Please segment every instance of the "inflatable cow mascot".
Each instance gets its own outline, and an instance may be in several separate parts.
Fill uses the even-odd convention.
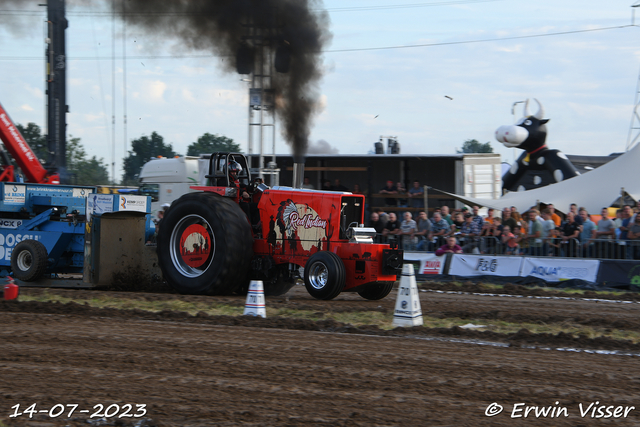
[[[536,98],[539,109],[535,115],[531,115],[529,111],[529,100],[527,99],[524,110],[524,116],[514,125],[502,126],[496,130],[496,139],[509,148],[517,147],[525,151],[503,177],[503,191],[522,191],[542,187],[549,184],[559,182],[579,174],[565,155],[558,150],[547,148],[545,143],[547,132],[546,123],[550,120],[544,118],[544,108]]]

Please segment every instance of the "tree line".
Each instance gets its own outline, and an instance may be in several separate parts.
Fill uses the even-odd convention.
[[[149,137],[145,135],[131,141],[131,149],[123,160],[123,167],[124,171],[120,182],[110,182],[108,172],[109,165],[101,158],[94,156],[89,157],[80,139],[70,135],[66,147],[66,155],[67,171],[70,175],[72,183],[76,185],[103,185],[107,184],[138,185],[137,177],[143,165],[151,159],[159,156],[166,157],[173,157],[179,155],[173,148],[172,143],[166,143],[161,135],[154,131]],[[217,151],[226,151],[241,152],[241,147],[230,138],[221,135],[205,133],[187,147],[187,156],[198,156],[203,153],[211,153]],[[42,133],[40,127],[34,123],[29,123],[25,126],[17,124],[17,128],[40,160],[44,164],[49,156],[46,138]]]

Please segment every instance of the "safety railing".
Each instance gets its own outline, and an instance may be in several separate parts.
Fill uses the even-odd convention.
[[[576,239],[562,240],[561,238],[524,240],[514,244],[505,243],[499,238],[491,236],[484,237],[458,238],[458,244],[465,253],[500,255],[550,256],[601,259],[640,259],[640,240],[591,239],[584,243]],[[390,235],[384,236],[379,233],[374,240],[378,243],[388,243],[406,251],[429,252],[434,252],[440,247],[446,244],[446,237],[438,237],[428,240],[422,237],[397,235]]]

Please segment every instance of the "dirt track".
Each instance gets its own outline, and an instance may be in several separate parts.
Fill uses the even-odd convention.
[[[501,346],[472,344],[465,339],[493,337],[479,332],[403,330],[396,333],[344,327],[328,321],[315,323],[276,319],[192,317],[161,313],[156,315],[95,309],[79,305],[1,302],[0,313],[0,420],[8,425],[30,425],[27,415],[11,419],[12,406],[36,404],[46,410],[57,404],[79,404],[78,409],[92,409],[95,404],[147,404],[146,425],[197,426],[226,425],[341,425],[350,426],[405,425],[473,426],[480,425],[640,425],[640,357],[531,348],[526,345],[537,340],[524,333],[501,339]],[[425,292],[420,296],[425,316],[456,316],[481,319],[522,319],[545,322],[572,322],[639,331],[640,304],[568,300],[493,297]],[[298,288],[291,295],[266,299],[268,305],[287,305],[323,311],[379,310],[392,313],[394,298],[372,303],[348,294],[328,302],[312,300]],[[514,404],[522,402],[530,406],[567,407],[568,418],[509,418]],[[635,406],[624,419],[581,417],[579,403],[585,407],[596,400],[602,405]],[[561,339],[556,342],[566,347],[609,348],[640,354],[636,346],[620,346],[604,341]],[[75,413],[72,420],[39,416],[37,425],[83,425],[87,415]],[[489,419],[484,412],[493,401],[505,407],[503,413]],[[176,298],[168,295],[138,295],[139,299]],[[243,304],[242,297],[224,297],[228,303]],[[140,418],[128,418],[123,425],[134,425]],[[545,347],[554,340],[541,341],[536,345]],[[214,297],[180,297],[188,300]],[[107,425],[119,425],[112,418]]]

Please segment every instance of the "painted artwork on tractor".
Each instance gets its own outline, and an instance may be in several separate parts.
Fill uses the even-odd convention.
[[[287,244],[291,250],[296,250],[298,247],[305,252],[310,252],[315,247],[317,252],[322,246],[322,242],[327,240],[327,225],[328,219],[323,219],[314,208],[305,203],[296,203],[291,199],[287,199],[281,202],[275,218],[271,215],[269,221],[268,242],[274,246],[276,253],[280,250],[283,254]]]
[[[190,267],[197,268],[203,265],[209,257],[211,250],[211,242],[210,237],[205,228],[199,224],[192,224],[183,231],[180,242],[182,250],[181,256],[184,262]]]

